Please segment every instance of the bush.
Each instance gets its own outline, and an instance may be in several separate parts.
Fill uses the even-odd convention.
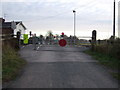
[[[101,53],[106,55],[110,55],[109,56],[117,59],[120,60],[120,39],[117,39],[113,42],[115,43],[110,44],[112,43],[109,43],[99,44],[95,46],[95,52]],[[110,42],[110,41],[109,40],[109,42]]]
[[[110,56],[115,58],[119,60],[120,60],[120,45],[119,44],[117,45],[112,45],[112,47],[110,49],[109,54]]]
[[[26,61],[25,63],[25,59],[24,61],[18,54],[17,51],[14,50],[14,49],[7,45],[8,46],[4,46],[2,49],[2,77],[3,83],[11,80],[15,78],[17,75],[19,71],[22,67],[24,64],[25,66]]]

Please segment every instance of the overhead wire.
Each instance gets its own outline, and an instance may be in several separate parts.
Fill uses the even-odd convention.
[[[31,20],[25,20],[23,21],[28,22],[33,21],[31,22],[36,21],[34,22],[41,20],[46,20],[56,18],[60,16],[62,16],[66,14],[66,13],[69,14],[67,13],[71,11],[64,11],[66,12],[62,12],[52,16],[44,17],[41,16],[40,18],[36,18],[35,20],[35,18]],[[41,17],[42,17],[42,18],[41,19]]]

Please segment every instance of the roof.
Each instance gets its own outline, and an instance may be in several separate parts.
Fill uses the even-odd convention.
[[[1,24],[0,23],[0,28],[11,28],[12,26],[12,22],[5,22]],[[18,21],[20,22],[15,22],[16,26],[17,24],[21,24],[24,28],[26,31],[26,27],[23,25],[22,21]]]
[[[16,22],[15,21],[16,25],[20,23],[21,22]]]
[[[14,22],[17,24],[15,25],[20,24],[24,27],[25,31],[27,28],[23,25],[22,21],[18,21],[20,22]]]
[[[11,28],[11,22],[5,22],[1,24],[0,23],[0,27],[5,28]]]

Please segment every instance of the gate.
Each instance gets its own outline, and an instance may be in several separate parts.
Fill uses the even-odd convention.
[[[62,35],[58,37],[59,36],[53,36],[47,37],[49,36],[43,37],[41,34],[38,38],[36,35],[31,35],[30,33],[30,36],[28,40],[28,44],[32,44],[33,45],[35,50],[40,47],[51,47],[55,46],[59,47],[57,46],[61,47],[59,46],[66,47],[75,47],[86,46],[87,47],[94,46],[94,45],[96,41],[96,32],[95,29],[92,33],[92,34],[91,38],[90,36],[81,36],[77,37],[71,36],[69,37],[65,35]],[[18,32],[17,36],[18,38],[18,42],[20,39],[19,40],[20,36],[20,35]],[[86,38],[88,39],[90,40],[86,40]],[[24,40],[23,41],[24,43]]]

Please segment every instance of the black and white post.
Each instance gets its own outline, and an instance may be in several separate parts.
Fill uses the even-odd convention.
[[[75,44],[75,37],[76,25],[76,12],[77,11],[73,10],[74,16],[74,46]]]

